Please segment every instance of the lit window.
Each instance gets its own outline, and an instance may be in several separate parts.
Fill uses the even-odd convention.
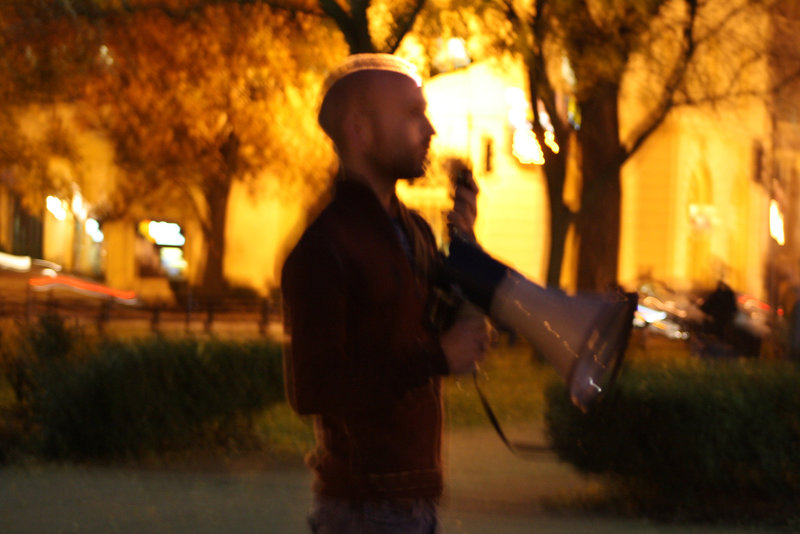
[[[770,201],[769,218],[770,234],[773,239],[781,246],[785,245],[784,222],[784,217],[779,205],[775,198]]]
[[[140,232],[152,242],[160,246],[183,246],[185,243],[185,238],[182,234],[180,225],[173,223],[161,221],[143,221],[140,225]]]
[[[519,163],[540,165],[544,164],[544,156],[540,146],[532,130],[528,129],[516,129],[513,134],[512,147],[512,154],[521,162]]]
[[[104,238],[104,234],[100,229],[100,225],[98,221],[92,218],[86,220],[84,225],[87,235],[89,235],[93,242],[98,243],[103,242]]]
[[[61,221],[65,220],[67,216],[66,203],[60,199],[54,196],[48,196],[46,200],[46,206],[48,210],[56,219]]]

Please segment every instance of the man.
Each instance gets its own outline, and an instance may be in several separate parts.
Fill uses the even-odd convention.
[[[437,531],[436,504],[443,487],[441,457],[442,407],[440,376],[468,372],[485,356],[488,338],[484,317],[461,318],[446,328],[437,328],[431,318],[440,266],[435,241],[428,225],[399,201],[394,191],[397,180],[422,176],[433,129],[428,119],[420,80],[412,65],[391,55],[367,54],[351,56],[327,81],[318,121],[334,144],[341,164],[332,201],[306,230],[284,264],[282,275],[286,330],[291,337],[285,360],[287,397],[299,414],[313,414],[317,444],[306,460],[315,475],[313,486],[315,500],[309,519],[313,533],[432,533]],[[477,188],[472,180],[457,190],[450,225],[467,235],[473,235]]]

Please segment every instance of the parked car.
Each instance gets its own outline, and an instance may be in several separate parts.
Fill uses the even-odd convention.
[[[660,281],[650,280],[640,285],[638,289],[639,300],[634,319],[634,327],[647,329],[648,334],[652,333],[672,339],[688,340],[690,335],[690,325],[694,322],[701,321],[703,316],[697,305],[696,298],[687,292],[675,290],[665,283]]]

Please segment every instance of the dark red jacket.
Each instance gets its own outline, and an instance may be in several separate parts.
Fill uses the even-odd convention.
[[[333,200],[307,229],[283,266],[282,279],[286,330],[290,336],[285,359],[287,397],[297,413],[314,415],[317,446],[306,460],[315,474],[314,491],[323,495],[353,499],[423,497],[436,499],[442,492],[442,472],[440,456],[442,424],[440,376],[449,371],[436,333],[427,318],[431,273],[436,267],[436,243],[426,222],[399,204],[400,216],[416,260],[411,261],[402,246],[391,219],[370,189],[356,182],[339,182]]]

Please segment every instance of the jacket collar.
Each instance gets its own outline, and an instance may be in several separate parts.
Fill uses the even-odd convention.
[[[369,224],[373,224],[377,227],[400,247],[402,247],[393,227],[392,218],[383,207],[377,196],[371,188],[360,181],[349,179],[339,179],[335,185],[334,197],[337,204],[349,212],[356,211],[359,218],[364,217]],[[404,229],[410,245],[413,257],[411,261],[412,269],[418,278],[425,279],[429,277],[432,266],[427,243],[418,224],[414,221],[410,211],[394,193],[392,200],[397,209],[397,218]]]

